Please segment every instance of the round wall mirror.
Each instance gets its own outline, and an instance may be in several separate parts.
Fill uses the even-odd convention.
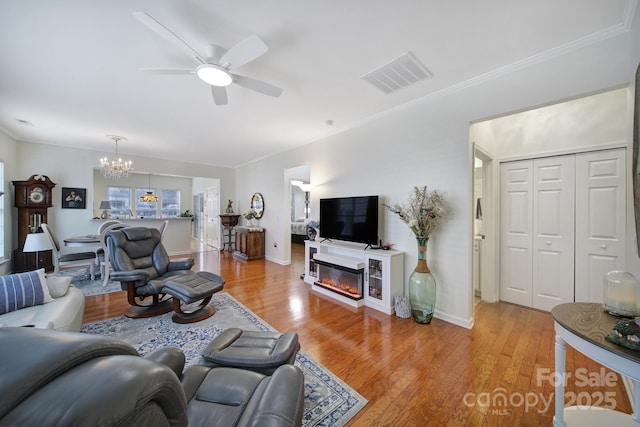
[[[256,214],[256,218],[259,219],[263,216],[264,210],[264,201],[263,197],[261,193],[256,193],[252,196],[251,203],[251,208]]]

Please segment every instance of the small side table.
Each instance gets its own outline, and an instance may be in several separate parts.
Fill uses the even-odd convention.
[[[603,425],[636,427],[640,425],[640,353],[606,341],[605,336],[612,331],[615,323],[621,319],[610,315],[603,310],[602,304],[590,303],[566,303],[555,306],[551,311],[554,320],[555,336],[555,378],[564,378],[565,370],[567,344],[588,357],[618,373],[627,377],[632,381],[634,392],[634,414],[630,415],[604,408],[594,409],[587,407],[578,407],[564,408],[564,381],[556,381],[555,394],[555,412],[553,427]]]
[[[240,215],[232,214],[220,214],[221,223],[223,227],[223,246],[221,251],[224,251],[226,246],[228,246],[228,250],[230,251],[234,250],[232,241],[233,231],[234,227],[238,225]],[[225,243],[225,237],[227,237],[227,241]]]

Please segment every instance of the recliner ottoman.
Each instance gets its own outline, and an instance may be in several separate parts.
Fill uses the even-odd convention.
[[[282,333],[276,332],[248,331],[237,328],[231,328],[224,331],[210,342],[203,352],[199,364],[210,367],[232,367],[250,370],[270,376],[277,368],[285,364],[293,364],[300,347],[297,333],[291,332]]]
[[[224,283],[224,279],[213,273],[202,271],[194,274],[173,276],[165,282],[163,291],[172,296],[174,313],[171,319],[176,323],[191,323],[203,320],[213,315],[216,311],[214,307],[208,305],[212,298],[213,294],[223,289]],[[199,305],[190,311],[184,311],[183,304],[186,306],[201,301]]]

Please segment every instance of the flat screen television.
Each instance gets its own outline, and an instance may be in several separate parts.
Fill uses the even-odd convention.
[[[324,239],[348,241],[373,245],[377,244],[378,240],[378,196],[360,196],[358,197],[348,197],[320,199],[320,216],[319,220],[320,224],[320,237]]]

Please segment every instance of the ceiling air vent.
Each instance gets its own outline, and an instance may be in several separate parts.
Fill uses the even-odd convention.
[[[431,77],[432,75],[423,64],[418,61],[410,52],[406,53],[392,60],[378,68],[362,76],[362,79],[372,84],[381,90],[386,93],[392,93],[402,88]]]

